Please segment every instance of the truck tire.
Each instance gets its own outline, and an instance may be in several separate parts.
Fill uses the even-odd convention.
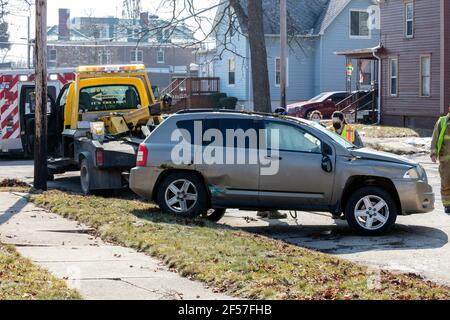
[[[393,198],[387,191],[382,188],[374,186],[369,186],[357,190],[350,196],[345,209],[345,217],[349,225],[360,234],[366,236],[375,236],[382,235],[389,231],[395,224],[397,216],[397,205]]]
[[[208,209],[208,195],[203,182],[197,175],[191,173],[181,172],[175,172],[167,176],[158,187],[157,196],[157,202],[163,212],[181,217],[192,218],[198,217]]]
[[[217,222],[221,220],[224,216],[226,212],[226,209],[210,209],[203,214],[202,213],[202,218],[203,218],[210,221]]]
[[[80,169],[80,178],[81,190],[84,195],[91,195],[92,193],[91,186],[91,182],[90,178],[91,174],[91,169],[89,168],[88,161],[85,157],[81,162]]]

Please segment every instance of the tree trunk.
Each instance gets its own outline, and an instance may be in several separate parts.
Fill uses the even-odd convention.
[[[47,10],[47,4],[46,0],[36,0],[36,35],[35,54],[36,68],[35,72],[36,90],[35,130],[34,157],[34,187],[39,190],[47,190],[47,88],[46,43],[46,26],[47,22],[46,18]]]
[[[254,108],[255,111],[272,113],[270,93],[270,88],[268,72],[267,57],[263,20],[263,15],[262,0],[248,0],[248,33],[250,49],[251,59],[252,80]]]

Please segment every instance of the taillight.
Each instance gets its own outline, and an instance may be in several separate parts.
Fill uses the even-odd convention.
[[[138,150],[137,157],[136,166],[141,167],[145,167],[147,164],[148,150],[145,144],[140,144]]]
[[[100,167],[104,166],[104,151],[102,150],[98,150],[100,151],[96,151],[96,163],[98,167]]]

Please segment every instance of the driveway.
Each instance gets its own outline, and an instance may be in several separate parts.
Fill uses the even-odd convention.
[[[433,213],[398,218],[396,228],[388,235],[381,237],[363,237],[357,236],[350,230],[345,221],[333,221],[328,214],[299,212],[296,221],[291,217],[284,220],[271,220],[257,219],[256,212],[229,210],[221,223],[288,242],[297,245],[339,256],[346,259],[375,267],[396,271],[416,273],[438,282],[450,284],[450,246],[448,242],[450,231],[450,216],[446,215],[442,207],[439,193],[440,187],[437,165],[431,163],[427,156],[416,156],[410,157],[424,165],[437,197],[437,208]],[[22,161],[0,161],[0,179],[6,177],[24,179],[30,181],[32,174],[32,162]],[[57,176],[55,181],[48,186],[68,189],[74,191],[79,191],[79,179],[75,173]]]

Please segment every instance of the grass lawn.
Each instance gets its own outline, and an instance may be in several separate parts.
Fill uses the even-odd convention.
[[[305,249],[276,240],[229,228],[200,220],[185,220],[162,214],[155,205],[139,201],[113,198],[89,197],[57,191],[30,195],[30,201],[53,212],[68,218],[77,220],[95,228],[103,239],[125,246],[131,247],[163,260],[167,265],[186,277],[202,281],[218,292],[225,292],[238,297],[254,299],[450,299],[450,288],[438,285],[414,275],[401,275],[383,272],[377,277],[365,267],[325,254]],[[371,282],[379,285],[370,286]]]
[[[76,291],[69,289],[63,281],[58,279],[45,270],[32,264],[32,262],[20,256],[12,246],[4,245],[0,243],[0,300],[24,299],[29,300],[38,300],[42,299],[47,300],[55,299],[59,300],[76,299],[81,299],[81,297]]]

